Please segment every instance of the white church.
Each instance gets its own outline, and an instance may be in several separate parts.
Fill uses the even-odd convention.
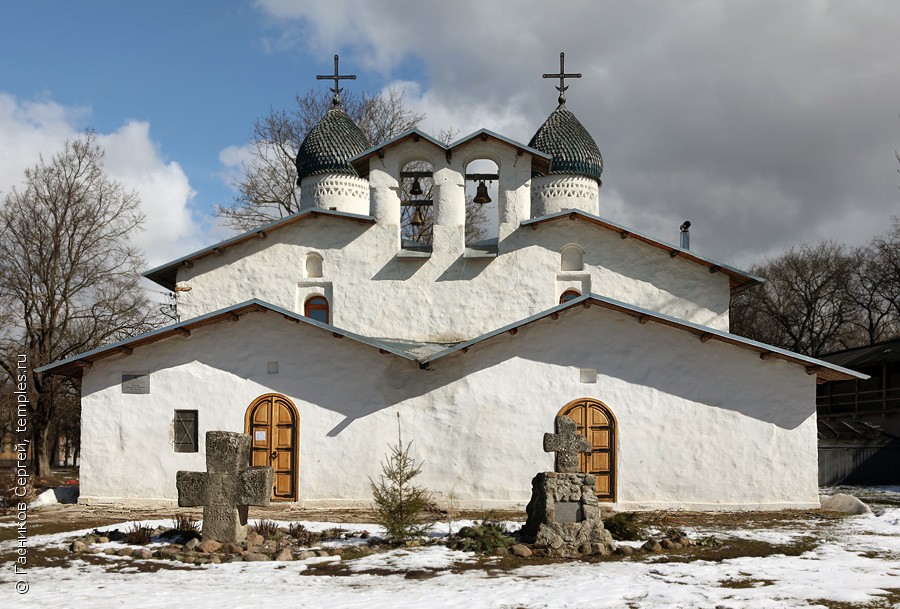
[[[597,497],[613,509],[770,509],[818,507],[815,383],[862,377],[849,370],[728,333],[730,296],[761,281],[752,275],[603,218],[600,197],[602,157],[594,140],[566,105],[562,79],[559,104],[526,145],[484,129],[448,145],[414,129],[386,142],[370,143],[341,107],[335,70],[335,104],[305,138],[297,157],[302,211],[145,272],[145,276],[177,295],[178,323],[48,365],[42,371],[82,378],[81,503],[176,504],[176,471],[205,469],[204,435],[213,429],[251,434],[253,464],[275,467],[273,499],[310,507],[366,506],[389,445],[397,442],[398,426],[423,466],[418,482],[442,501],[473,509],[525,508],[534,474],[554,469],[554,455],[542,450],[543,433],[552,431],[556,415],[572,416],[594,449],[580,467],[596,476]],[[478,200],[495,199],[497,238],[466,243],[467,188],[478,187]],[[404,240],[405,207],[430,208],[434,226],[428,242]],[[485,159],[497,167],[492,175],[472,172]],[[495,184],[492,198],[484,182]]]

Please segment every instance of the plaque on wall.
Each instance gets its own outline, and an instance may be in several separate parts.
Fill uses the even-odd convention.
[[[137,373],[122,373],[122,393],[129,394],[150,394],[149,373],[145,372]]]

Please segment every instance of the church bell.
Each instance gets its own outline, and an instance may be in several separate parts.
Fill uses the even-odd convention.
[[[414,178],[414,180],[410,189],[410,195],[419,196],[423,194],[423,190],[422,189],[418,178]]]
[[[477,187],[476,192],[474,199],[475,203],[483,204],[488,203],[492,201],[488,193],[487,187],[482,179]]]
[[[413,226],[420,226],[424,225],[424,219],[419,208],[420,207],[416,207],[413,215],[409,223]]]

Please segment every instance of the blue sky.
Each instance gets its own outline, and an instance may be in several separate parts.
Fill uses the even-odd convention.
[[[91,127],[102,133],[113,132],[129,120],[147,121],[162,158],[180,163],[196,193],[194,204],[200,212],[234,197],[221,176],[220,150],[246,141],[251,132],[255,118],[274,108],[290,107],[297,92],[324,85],[315,81],[315,73],[331,71],[333,49],[312,53],[302,48],[273,52],[267,41],[279,35],[270,18],[248,3],[207,1],[134,3],[114,2],[58,2],[10,3],[3,8],[4,20],[9,26],[0,39],[0,53],[3,77],[0,89],[23,100],[52,101],[65,106],[90,109],[77,120],[77,127]],[[354,85],[376,90],[384,83],[361,74]]]
[[[567,52],[567,69],[585,74],[568,91],[568,105],[595,138],[606,161],[600,215],[666,240],[676,241],[681,221],[691,219],[694,249],[725,262],[745,266],[805,241],[835,239],[857,246],[888,227],[900,208],[895,151],[900,145],[900,65],[896,60],[896,41],[900,35],[900,4],[894,1],[756,0],[675,2],[576,0],[549,3],[537,0],[457,0],[452,3],[344,0],[246,0],[148,3],[35,1],[3,5],[0,61],[0,192],[21,181],[22,171],[86,127],[95,128],[106,151],[108,173],[140,193],[149,221],[139,241],[151,265],[162,263],[228,235],[211,216],[212,207],[234,198],[227,181],[236,173],[255,119],[273,108],[290,108],[295,94],[325,86],[314,75],[331,71],[333,53],[341,53],[343,67],[360,77],[346,86],[373,93],[391,85],[405,90],[408,104],[428,116],[422,127],[431,134],[450,127],[463,134],[485,127],[525,143],[555,106],[556,92],[539,74],[556,70],[559,51]]]

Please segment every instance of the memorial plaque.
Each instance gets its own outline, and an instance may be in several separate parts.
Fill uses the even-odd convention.
[[[150,394],[149,377],[149,373],[126,373],[122,375],[122,393],[127,394]]]
[[[584,519],[583,511],[580,502],[555,502],[554,505],[555,520],[559,523],[575,523],[582,522]]]

